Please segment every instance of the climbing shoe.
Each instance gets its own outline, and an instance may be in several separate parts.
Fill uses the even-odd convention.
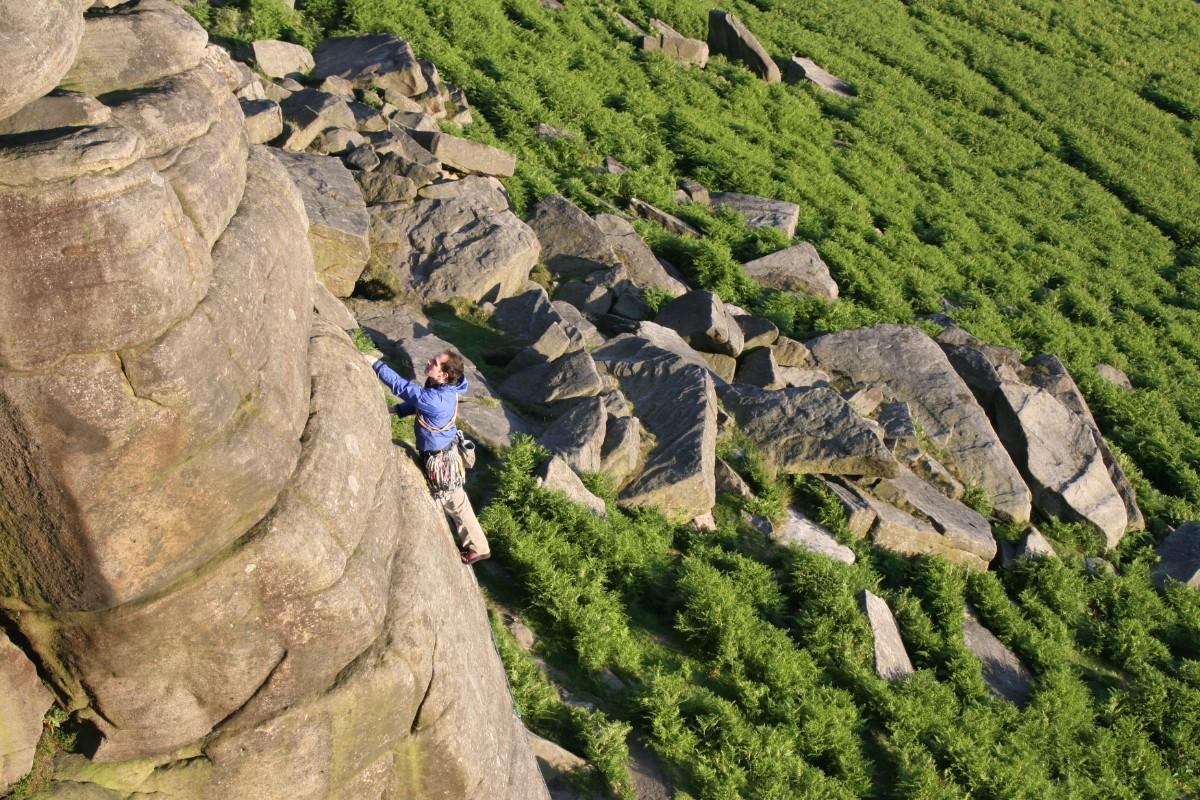
[[[468,548],[461,551],[461,561],[466,565],[472,565],[480,561],[487,560],[490,556],[490,552],[480,554],[473,548]]]

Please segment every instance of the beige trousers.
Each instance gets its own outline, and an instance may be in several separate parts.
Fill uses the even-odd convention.
[[[474,512],[467,494],[463,488],[459,488],[445,495],[441,501],[445,513],[456,530],[463,550],[470,548],[481,554],[490,553],[490,546]]]

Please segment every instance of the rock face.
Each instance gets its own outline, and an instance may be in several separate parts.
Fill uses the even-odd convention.
[[[717,9],[713,9],[709,11],[707,43],[711,51],[725,55],[732,60],[741,61],[754,73],[769,83],[779,82],[781,76],[779,69],[770,56],[745,25],[733,14]]]
[[[382,206],[371,208],[371,260],[381,267],[394,269],[400,287],[425,303],[459,296],[475,301],[508,297],[521,290],[538,258],[539,244],[534,233],[508,210],[498,211],[467,196],[438,200],[418,200],[410,206]]]
[[[443,512],[432,502],[417,464],[392,445],[379,386],[338,324],[336,299],[316,297],[305,203],[287,171],[266,147],[247,148],[234,73],[213,60],[198,26],[172,2],[144,1],[88,12],[87,32],[68,80],[104,95],[110,118],[84,102],[25,116],[24,126],[81,112],[90,123],[7,140],[0,149],[0,271],[7,284],[0,301],[0,568],[3,625],[77,720],[97,733],[93,755],[59,754],[45,796],[58,797],[162,796],[186,800],[223,797],[285,798],[376,797],[547,798],[523,729],[515,720],[473,575],[460,564]],[[26,767],[24,747],[40,726],[46,695],[13,679],[8,639],[0,645],[0,690],[3,780]],[[41,41],[37,51],[54,56],[53,42]]]
[[[619,495],[620,502],[631,506],[656,505],[690,519],[708,513],[715,501],[716,396],[712,379],[706,367],[690,361],[642,336],[624,334],[593,353],[598,366],[607,374],[617,379],[623,392],[633,404],[635,413],[655,439],[655,444],[647,456],[641,472]]]
[[[913,667],[906,650],[893,615],[887,603],[880,597],[864,589],[858,593],[858,599],[872,629],[874,650],[874,664],[876,673],[887,681],[895,681],[905,677],[913,672]]]
[[[599,472],[602,465],[602,451],[606,435],[607,412],[601,397],[590,397],[580,401],[547,427],[539,442],[577,472]]]
[[[1162,542],[1156,551],[1162,561],[1154,567],[1152,574],[1155,580],[1161,584],[1168,578],[1182,582],[1193,588],[1200,588],[1200,522],[1190,521],[1181,525]]]
[[[672,277],[665,269],[628,221],[611,214],[598,214],[593,218],[597,225],[607,236],[608,242],[617,257],[624,265],[629,278],[639,287],[652,287],[660,289],[673,296],[681,295],[688,290],[687,285]]]
[[[19,648],[12,644],[4,633],[0,631],[0,792],[6,791],[10,785],[28,773],[33,764],[35,751],[42,732],[42,721],[52,702],[50,694],[41,684],[33,664]]]
[[[76,56],[84,28],[79,2],[75,0],[32,0],[31,2],[7,3],[0,11],[0,52],[5,52],[8,74],[0,93],[0,119],[8,117],[29,103],[43,96],[56,86],[69,69]]]
[[[832,300],[838,298],[839,288],[831,277],[827,266],[811,244],[803,243],[748,262],[744,266],[749,276],[764,285],[775,288],[812,294]]]
[[[276,156],[287,168],[291,177],[300,190],[309,221],[308,237],[318,280],[337,297],[349,297],[370,253],[368,238],[369,219],[362,195],[350,172],[334,157],[276,151]]]
[[[989,522],[974,510],[959,502],[946,496],[907,469],[902,469],[898,476],[875,482],[871,488],[873,494],[900,509],[928,520],[942,535],[947,545],[953,548],[975,556],[985,565],[994,558],[997,548]]]
[[[891,399],[905,401],[930,440],[945,450],[960,479],[977,483],[989,492],[995,512],[1013,520],[1028,521],[1032,496],[993,429],[986,415],[936,344],[918,329],[906,326],[883,325],[822,336],[807,343],[822,369],[846,375],[856,383],[882,383]]]
[[[801,474],[813,473],[889,476],[898,475],[899,465],[872,428],[834,391],[823,388],[767,390],[740,384],[720,387],[720,399],[737,420],[743,432],[753,441],[772,455],[780,467]]]

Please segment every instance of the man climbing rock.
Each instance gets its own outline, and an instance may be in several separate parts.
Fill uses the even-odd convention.
[[[400,416],[416,414],[415,435],[423,467],[432,492],[455,527],[461,543],[461,561],[468,566],[490,557],[490,547],[464,489],[465,469],[456,446],[458,396],[468,390],[462,356],[451,349],[430,358],[424,367],[425,381],[423,386],[399,375],[384,362],[377,351],[363,354],[377,376],[401,402],[391,409]]]

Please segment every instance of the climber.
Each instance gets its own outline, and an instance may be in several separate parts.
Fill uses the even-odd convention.
[[[400,416],[416,414],[415,433],[423,467],[433,495],[440,503],[456,529],[461,543],[461,559],[464,564],[471,565],[490,557],[490,547],[463,487],[465,471],[456,443],[458,433],[456,425],[458,396],[468,390],[463,357],[453,350],[446,350],[429,359],[424,368],[425,381],[423,386],[399,375],[386,364],[378,351],[363,354],[377,376],[402,402],[392,407],[392,411]]]

